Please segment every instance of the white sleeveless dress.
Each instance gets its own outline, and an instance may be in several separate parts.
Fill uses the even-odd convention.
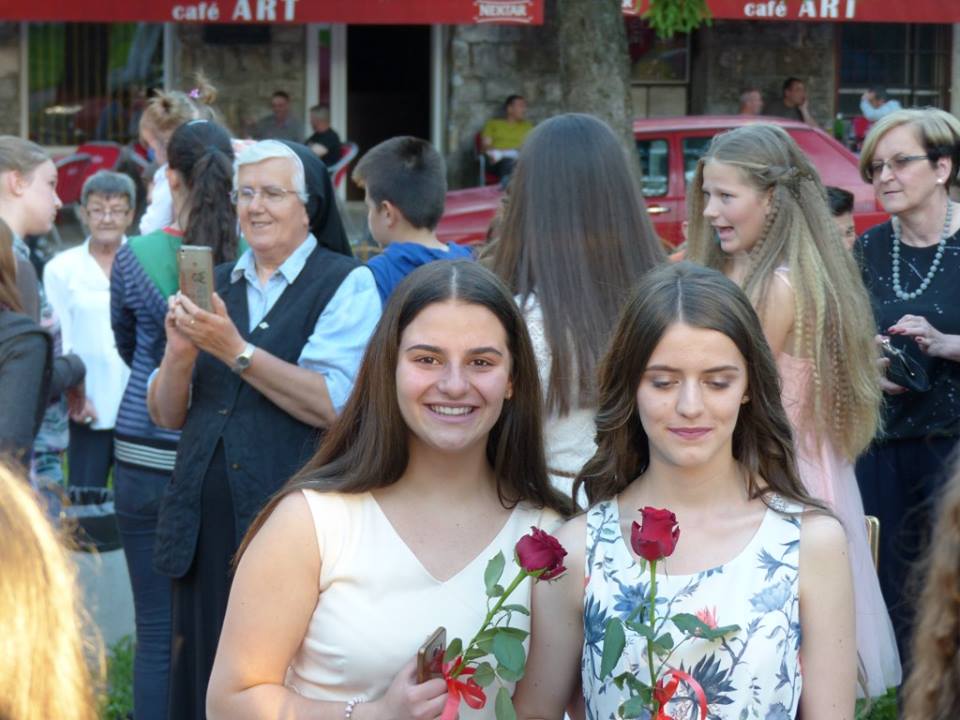
[[[345,702],[360,694],[373,701],[386,691],[397,672],[415,656],[420,645],[439,625],[446,628],[448,642],[457,636],[466,643],[479,628],[487,610],[483,573],[490,558],[502,551],[508,562],[504,577],[512,580],[517,568],[511,561],[516,542],[535,525],[551,533],[561,520],[554,511],[519,503],[493,541],[456,575],[442,582],[431,575],[400,537],[371,493],[349,494],[303,490],[315,524],[321,562],[317,604],[300,647],[286,673],[285,686],[310,699]],[[462,704],[459,713],[461,720],[494,720],[496,683],[489,689],[486,707],[476,711]],[[527,580],[511,596],[511,601],[529,606],[531,585]],[[529,632],[529,617],[513,612],[509,625]]]
[[[722,640],[695,639],[680,643],[682,634],[668,621],[656,633],[671,632],[677,646],[668,666],[689,673],[703,688],[711,720],[751,718],[770,720],[791,720],[796,717],[802,685],[800,669],[799,566],[800,507],[774,496],[756,533],[737,557],[720,566],[691,575],[657,575],[657,618],[688,612],[713,625],[739,625],[740,630]],[[618,707],[626,698],[610,678],[629,670],[649,684],[645,640],[628,629],[626,650],[609,678],[599,679],[605,627],[610,617],[625,619],[648,593],[649,575],[636,563],[621,532],[618,503],[615,499],[597,504],[588,511],[584,611],[584,641],[581,672],[587,720],[618,720]],[[676,720],[703,720],[691,689],[682,682],[666,710]]]

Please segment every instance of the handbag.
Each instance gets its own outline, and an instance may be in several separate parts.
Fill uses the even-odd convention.
[[[904,350],[893,346],[889,338],[885,338],[881,344],[884,354],[890,361],[886,373],[887,379],[896,384],[915,392],[926,392],[930,390],[931,384],[928,375],[920,363]]]

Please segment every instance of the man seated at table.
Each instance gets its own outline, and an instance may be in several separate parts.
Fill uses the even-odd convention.
[[[527,107],[526,101],[522,96],[514,94],[507,97],[504,106],[505,117],[488,119],[481,133],[483,150],[492,163],[490,169],[504,184],[513,170],[519,148],[534,125],[525,119]]]

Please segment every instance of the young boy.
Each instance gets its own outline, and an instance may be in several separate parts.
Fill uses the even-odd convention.
[[[445,166],[442,157],[428,142],[414,137],[404,136],[389,139],[375,146],[360,159],[353,173],[354,181],[365,189],[365,201],[368,211],[368,226],[373,237],[385,250],[367,263],[375,278],[383,303],[403,278],[419,266],[435,260],[455,260],[473,257],[468,247],[444,244],[436,238],[435,229],[443,213],[446,189]]]
[[[842,238],[843,243],[847,250],[851,250],[857,237],[853,217],[854,195],[850,192],[839,187],[827,186],[827,197],[831,212]]]

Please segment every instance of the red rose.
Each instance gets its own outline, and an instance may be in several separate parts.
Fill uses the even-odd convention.
[[[665,509],[659,509],[647,506],[641,509],[642,519],[642,525],[634,522],[632,526],[631,543],[634,552],[648,561],[653,562],[670,556],[674,551],[680,533],[676,517],[673,513]]]
[[[563,564],[563,559],[567,553],[557,539],[545,531],[532,526],[530,534],[524,536],[516,543],[515,550],[518,561],[523,570],[532,573],[544,570],[538,579],[543,580],[552,580],[567,570]]]

